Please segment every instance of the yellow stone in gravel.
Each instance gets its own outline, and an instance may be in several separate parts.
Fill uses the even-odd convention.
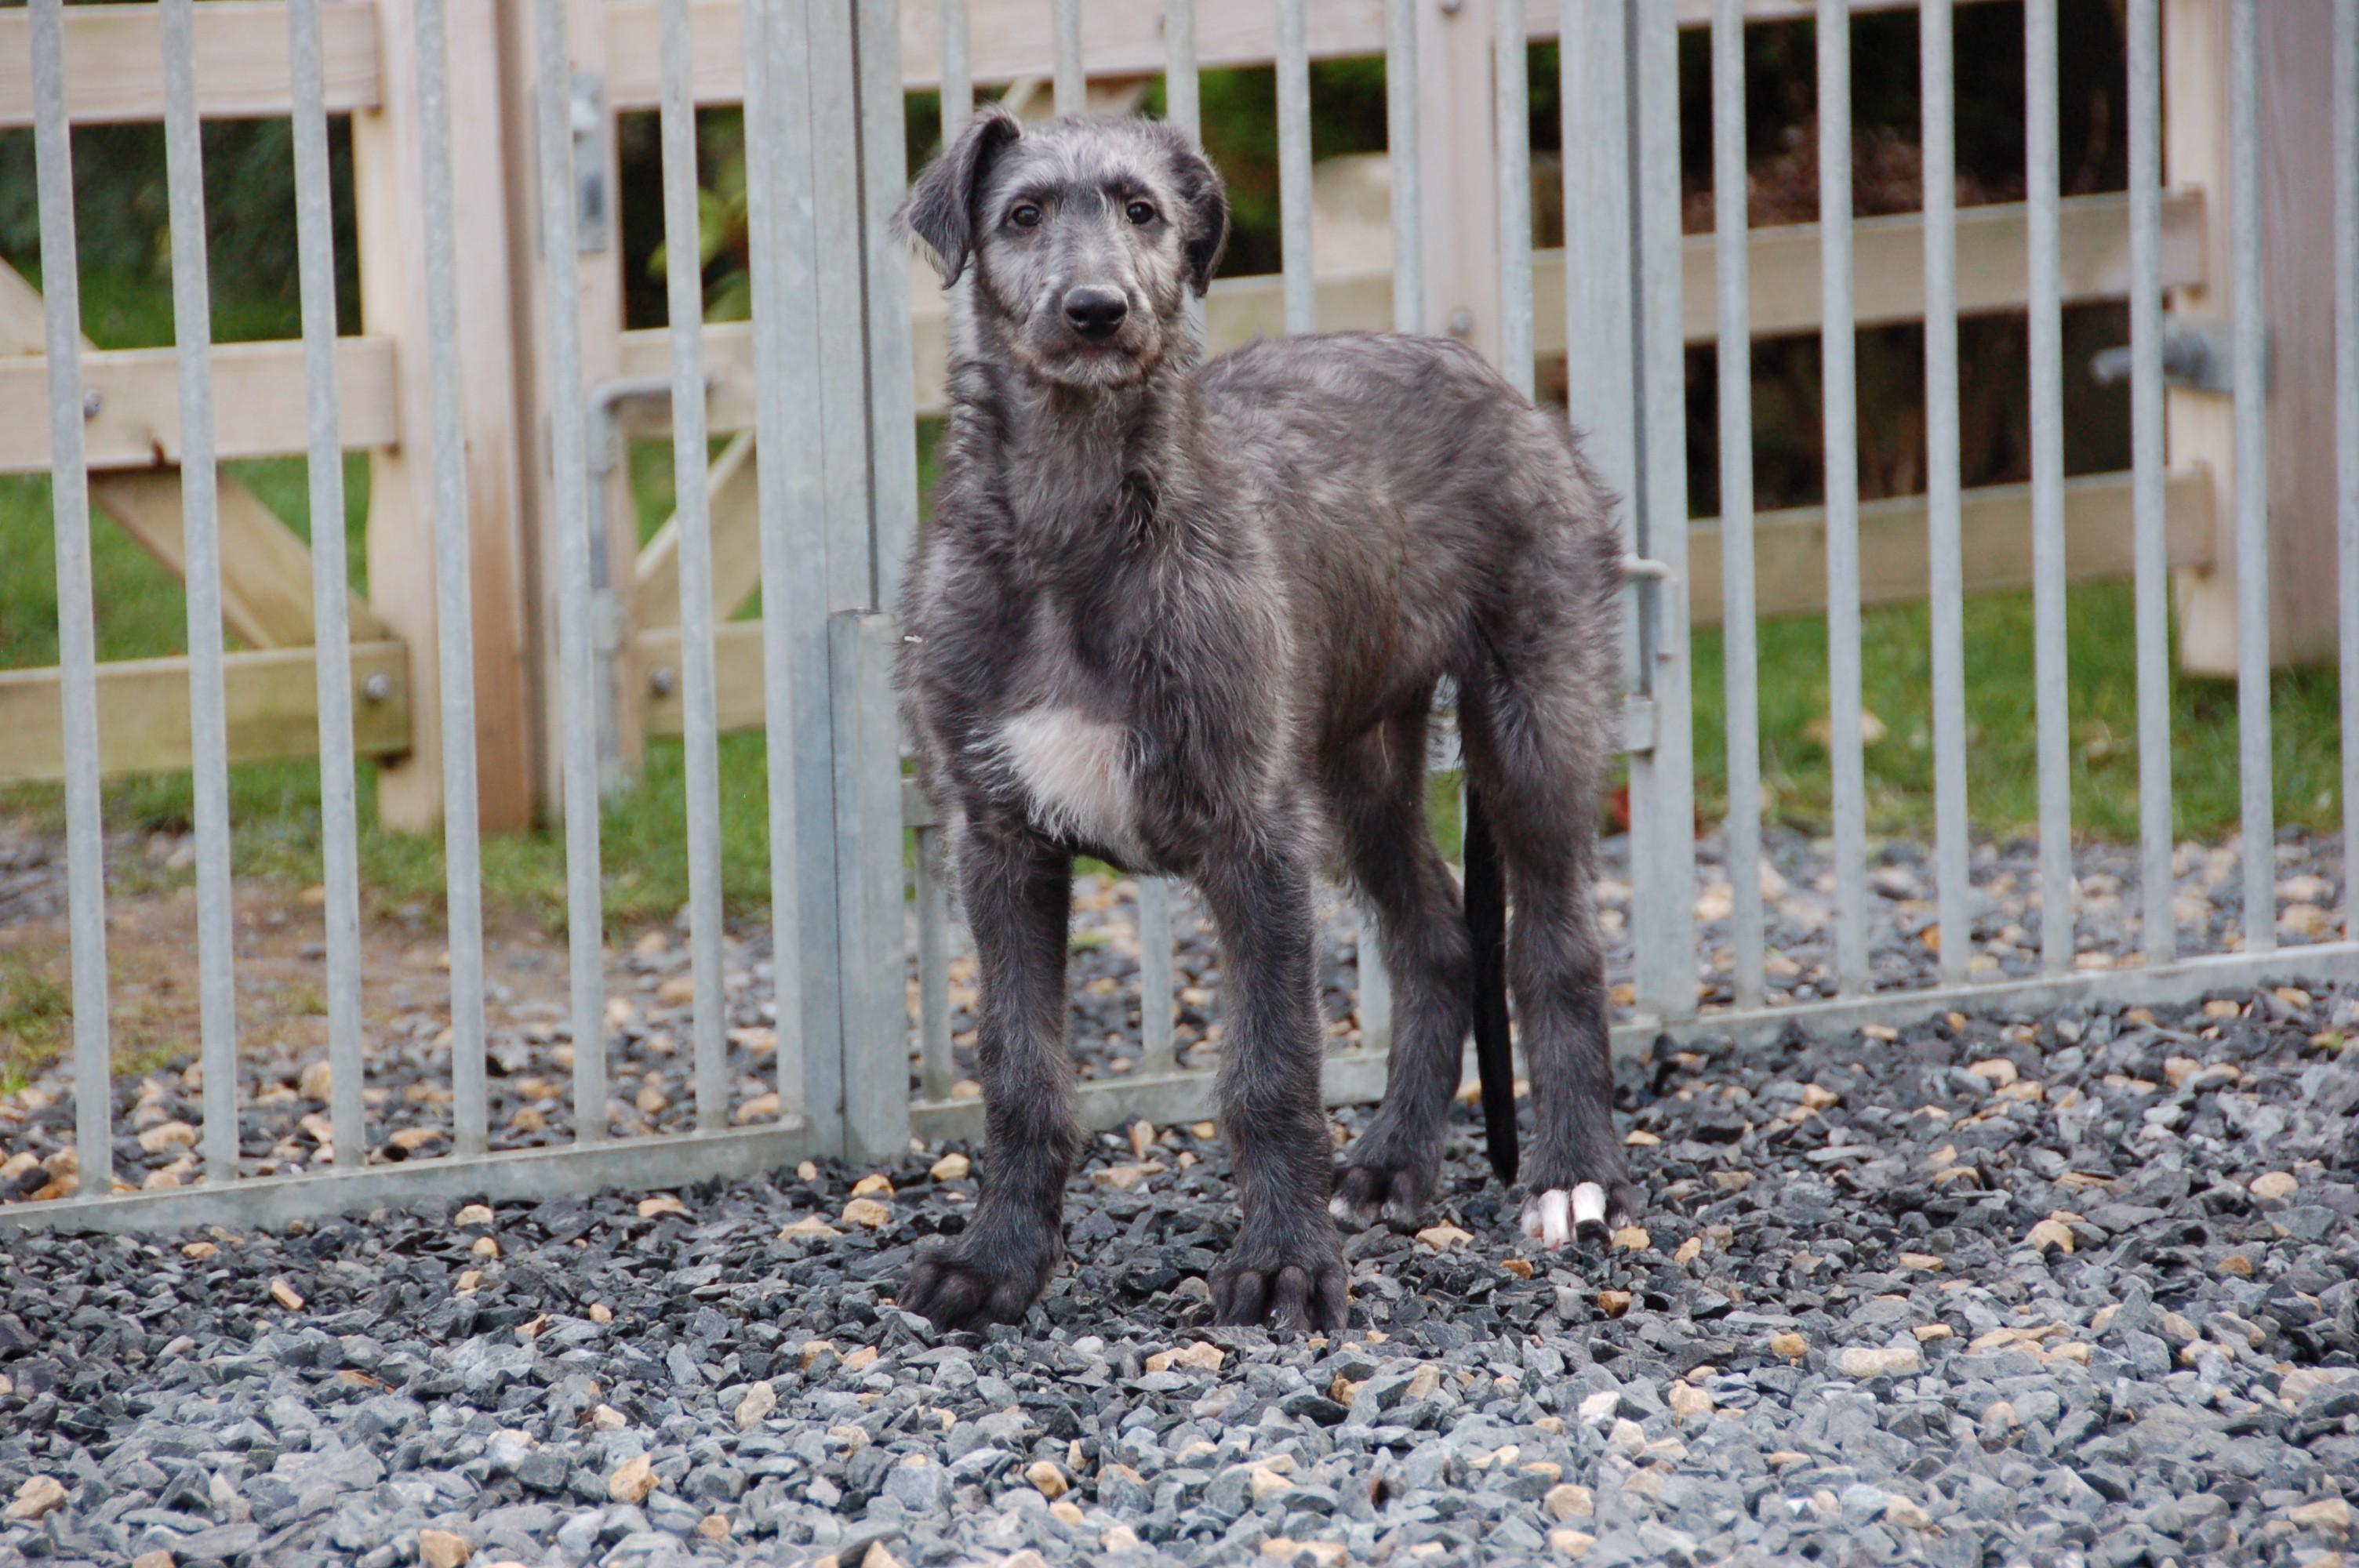
[[[1578,1484],[1565,1483],[1551,1487],[1542,1498],[1542,1509],[1551,1519],[1560,1522],[1577,1517],[1584,1518],[1593,1516],[1594,1511],[1593,1497],[1589,1487]]]
[[[1443,1224],[1427,1227],[1417,1232],[1415,1238],[1419,1244],[1439,1250],[1465,1244],[1473,1239],[1471,1234],[1454,1226]]]
[[[2050,1217],[2036,1223],[2026,1235],[2025,1243],[2042,1252],[2051,1247],[2066,1254],[2073,1253],[2076,1241],[2069,1227]]]
[[[1915,1346],[1851,1346],[1841,1351],[1835,1359],[1838,1371],[1847,1378],[1861,1379],[1916,1372],[1921,1365],[1921,1357]]]
[[[1661,1140],[1658,1135],[1642,1130],[1633,1129],[1625,1136],[1625,1145],[1631,1147],[1655,1147],[1660,1145]]]
[[[495,1223],[495,1213],[489,1206],[481,1204],[471,1204],[462,1207],[452,1217],[453,1227],[463,1228],[479,1226],[489,1226]]]
[[[847,1203],[842,1213],[842,1217],[846,1223],[874,1229],[882,1227],[890,1222],[892,1216],[889,1205],[870,1197],[856,1197]]]
[[[945,1154],[929,1168],[929,1174],[935,1181],[947,1181],[963,1179],[971,1173],[972,1162],[967,1155],[955,1152]]]
[[[1809,1347],[1808,1340],[1801,1334],[1789,1331],[1773,1335],[1769,1341],[1769,1347],[1772,1352],[1790,1361],[1798,1361],[1806,1354]]]
[[[2002,1057],[1994,1057],[1973,1063],[1966,1070],[1972,1075],[1984,1079],[1996,1087],[2004,1087],[2014,1083],[2019,1076],[2019,1071],[2011,1060]]]
[[[889,1179],[880,1173],[873,1173],[859,1179],[851,1189],[851,1195],[857,1197],[879,1195],[888,1198],[895,1195],[895,1190]]]
[[[2018,1424],[2017,1415],[2011,1402],[2002,1399],[1995,1400],[1984,1408],[1980,1416],[1979,1424],[1986,1433],[1995,1433],[2006,1432]]]
[[[2288,1522],[2300,1529],[2323,1529],[2340,1533],[2349,1531],[2354,1516],[2350,1503],[2340,1498],[2329,1498],[2295,1507],[2288,1510],[2286,1517]]]
[[[1611,1244],[1614,1249],[1633,1251],[1645,1251],[1652,1246],[1649,1233],[1642,1227],[1631,1225],[1624,1227],[1613,1234]]]
[[[1081,1508],[1068,1498],[1050,1504],[1048,1509],[1050,1516],[1070,1526],[1078,1527],[1085,1522],[1085,1517]]]
[[[951,1088],[952,1099],[973,1099],[981,1098],[984,1089],[979,1082],[971,1078],[962,1078],[954,1083]]]
[[[1116,1524],[1109,1528],[1103,1535],[1102,1543],[1103,1550],[1109,1552],[1125,1552],[1136,1549],[1139,1543],[1139,1537],[1126,1525]]]
[[[479,1286],[483,1278],[483,1271],[474,1269],[462,1271],[455,1282],[454,1289],[457,1293],[465,1294],[473,1292]]]
[[[652,1218],[669,1214],[686,1214],[686,1206],[676,1196],[669,1195],[658,1195],[641,1200],[636,1206],[636,1213],[640,1218]]]
[[[154,1154],[170,1147],[193,1147],[199,1133],[193,1126],[178,1119],[167,1121],[147,1129],[138,1134],[137,1141],[144,1152]]]
[[[843,1357],[843,1365],[848,1370],[859,1371],[875,1363],[879,1357],[880,1352],[873,1346],[861,1346],[853,1349]]]
[[[485,1236],[477,1238],[471,1247],[471,1254],[478,1259],[490,1260],[497,1259],[502,1254],[495,1238]]]
[[[781,1108],[780,1097],[775,1091],[753,1096],[739,1105],[733,1113],[733,1120],[741,1125],[776,1119]]]
[[[2195,1338],[2198,1335],[2194,1324],[2180,1313],[2169,1312],[2165,1314],[2160,1321],[2159,1329],[2162,1337],[2175,1345],[2183,1344]]]
[[[1888,1497],[1882,1517],[1886,1519],[1907,1528],[1920,1530],[1931,1530],[1934,1521],[1931,1517],[1922,1507],[1908,1498],[1895,1494]]]
[[[1691,1417],[1709,1415],[1716,1406],[1709,1392],[1690,1383],[1674,1381],[1670,1386],[1665,1399],[1675,1418],[1682,1422]]]
[[[643,1502],[658,1485],[658,1479],[648,1456],[642,1454],[625,1462],[609,1476],[607,1486],[611,1500],[636,1505]]]
[[[5,1518],[11,1522],[36,1522],[66,1502],[67,1493],[62,1484],[53,1476],[35,1476],[26,1481],[5,1510]]]
[[[1060,1467],[1051,1461],[1039,1459],[1024,1470],[1025,1479],[1052,1503],[1069,1489],[1068,1480]]]
[[[176,1568],[176,1560],[168,1549],[158,1548],[148,1552],[141,1553],[132,1559],[132,1568]]]
[[[735,1424],[741,1433],[749,1432],[765,1421],[777,1408],[777,1400],[774,1386],[768,1379],[755,1382],[738,1403],[734,1412]]]
[[[602,1303],[592,1303],[588,1314],[592,1323],[603,1324],[611,1323],[614,1315],[611,1308]]]
[[[1588,1532],[1571,1529],[1563,1529],[1549,1532],[1549,1541],[1552,1548],[1569,1558],[1578,1559],[1584,1555],[1594,1546],[1596,1538]]]
[[[602,1403],[592,1408],[588,1423],[592,1432],[600,1433],[622,1430],[629,1424],[627,1418],[612,1406]]]
[[[1953,1336],[1953,1330],[1946,1324],[1936,1323],[1913,1326],[1911,1332],[1921,1345],[1948,1339]]]
[[[1937,1255],[1909,1252],[1904,1252],[1898,1255],[1898,1261],[1904,1269],[1924,1271],[1940,1271],[1945,1269],[1945,1260]]]
[[[1702,1241],[1701,1237],[1691,1237],[1679,1246],[1672,1256],[1676,1263],[1684,1264],[1693,1261],[1701,1254]]]
[[[192,1260],[203,1260],[213,1257],[219,1250],[217,1244],[208,1241],[198,1241],[183,1245],[181,1249],[185,1257]]]
[[[2264,1201],[2280,1201],[2291,1196],[2299,1188],[2298,1179],[2288,1172],[2268,1172],[2254,1179],[2249,1185],[2249,1190],[2254,1196]]]
[[[1249,1488],[1256,1503],[1288,1487],[1291,1484],[1285,1475],[1273,1468],[1265,1466],[1253,1469],[1248,1477]]]
[[[429,1568],[462,1568],[473,1555],[473,1544],[465,1537],[448,1530],[428,1529],[420,1531],[417,1542],[419,1560]]]
[[[702,1539],[717,1542],[726,1541],[730,1534],[730,1522],[725,1515],[714,1513],[700,1520],[696,1528],[696,1533]]]
[[[1622,1290],[1603,1290],[1598,1293],[1599,1307],[1610,1316],[1619,1317],[1626,1312],[1633,1300],[1632,1292]]]
[[[1169,1370],[1174,1367],[1217,1371],[1224,1359],[1225,1353],[1218,1347],[1203,1342],[1195,1342],[1184,1346],[1155,1353],[1145,1359],[1144,1368],[1149,1373]]]
[[[288,1311],[300,1311],[305,1304],[304,1298],[282,1279],[274,1277],[269,1285],[269,1294],[276,1303]]]
[[[842,1233],[817,1216],[810,1216],[786,1226],[778,1234],[778,1239],[783,1240],[798,1238],[835,1238]]]

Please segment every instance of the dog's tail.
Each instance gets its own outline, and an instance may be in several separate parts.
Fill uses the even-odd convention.
[[[1519,1167],[1514,1076],[1506,983],[1506,878],[1482,802],[1482,792],[1470,782],[1465,793],[1463,906],[1473,949],[1473,1028],[1489,1159],[1502,1184],[1513,1184]]]

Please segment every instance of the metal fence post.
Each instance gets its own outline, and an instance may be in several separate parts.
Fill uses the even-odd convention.
[[[889,674],[897,637],[896,618],[875,612],[847,611],[832,616],[828,625],[833,702],[842,1022],[843,1154],[852,1161],[883,1162],[905,1152],[909,1131],[909,1033],[906,992],[899,729]]]

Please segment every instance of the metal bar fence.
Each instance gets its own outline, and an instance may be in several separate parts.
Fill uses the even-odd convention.
[[[561,646],[574,1147],[487,1155],[468,538],[442,0],[415,7],[451,933],[455,1158],[405,1166],[397,1177],[366,1164],[348,634],[320,0],[289,3],[322,761],[334,1173],[226,1185],[238,1173],[217,527],[190,0],[161,0],[195,714],[207,1187],[112,1200],[95,684],[60,0],[33,0],[34,120],[41,205],[60,606],[82,1199],[45,1211],[127,1226],[156,1213],[255,1221],[356,1202],[356,1194],[549,1191],[551,1183],[653,1182],[751,1168],[789,1149],[881,1157],[915,1131],[930,1138],[980,1133],[979,1107],[957,1098],[942,831],[897,777],[887,607],[917,512],[907,303],[885,222],[899,192],[901,78],[895,0],[746,0],[743,14],[779,1118],[761,1139],[729,1133],[704,336],[701,279],[681,266],[669,279],[672,440],[679,518],[697,1133],[601,1143],[609,1137],[591,553],[568,16],[561,0],[536,0],[540,224]],[[2129,287],[2133,403],[2145,968],[2107,974],[2073,972],[2065,670],[2055,0],[2029,0],[2025,16],[2040,814],[2041,975],[1972,987],[1963,728],[1951,0],[1920,5],[1931,611],[1940,986],[1876,993],[1868,961],[1846,0],[1818,0],[1830,676],[1835,795],[1836,989],[1834,999],[1766,1007],[1749,391],[1751,331],[1742,0],[1714,0],[1710,17],[1734,1008],[1696,1016],[1680,276],[1678,16],[1668,7],[1560,4],[1571,416],[1588,432],[1592,460],[1626,499],[1633,548],[1671,573],[1640,584],[1633,620],[1634,932],[1640,939],[1639,1015],[1614,1027],[1616,1049],[1706,1033],[1760,1041],[1799,1019],[1825,1028],[1897,1022],[1975,1003],[2024,1010],[2099,1000],[2167,1001],[2283,970],[2359,978],[2359,943],[2274,954],[2256,0],[2232,0],[2236,565],[2245,930],[2241,951],[2176,962],[2171,921],[2157,0],[2131,0]],[[1528,394],[1535,367],[1525,0],[1496,0],[1489,98],[1496,159],[1502,370]],[[2342,658],[2359,669],[2359,95],[2335,96],[2336,319]],[[1139,881],[1140,1074],[1085,1087],[1093,1123],[1202,1113],[1210,1074],[1180,1071],[1173,1053],[1171,884]],[[1279,0],[1271,34],[1277,92],[1284,325],[1315,327],[1307,0]],[[1416,17],[1409,0],[1386,0],[1387,128],[1393,145],[1393,319],[1402,330],[1426,319]],[[698,173],[689,0],[659,0],[663,190],[667,244],[693,254]],[[1330,1099],[1366,1098],[1380,1087],[1389,1030],[1373,924],[1363,927],[1361,1050],[1330,1061]],[[966,0],[940,0],[941,132],[953,137],[973,110]],[[1165,6],[1167,103],[1192,133],[1200,112],[1195,0]],[[913,1104],[902,954],[904,817],[916,833],[918,1011]],[[1050,11],[1056,109],[1087,103],[1078,0]],[[2359,0],[2336,0],[2334,49],[2342,82],[2359,76]],[[2346,687],[2344,783],[2359,790],[2359,701]]]
[[[1963,636],[1961,439],[1960,436],[1952,7],[1949,0],[1928,0],[1919,9],[1925,273],[1925,341],[1930,624],[1935,777],[1936,888],[1940,976],[1946,984],[1962,985],[1970,973],[1972,934]]]
[[[299,294],[304,348],[309,445],[307,459],[310,516],[329,524],[312,530],[311,546],[321,787],[324,957],[326,962],[332,1136],[335,1165],[349,1172],[365,1161],[364,1045],[361,1006],[356,773],[354,766],[343,478],[335,374],[336,304],[329,142],[325,110],[319,0],[289,0],[289,46],[295,102],[291,123],[296,170]]]
[[[2359,615],[2353,612],[2359,604],[2359,92],[2347,90],[2335,96],[2333,105],[2333,176],[2335,211],[2335,354],[2338,557],[2343,797],[2344,802],[2345,939],[2359,936],[2346,869],[2359,862],[2359,819],[2349,811],[2348,803],[2359,796]],[[2359,0],[2336,0],[2332,40],[2332,78],[2347,85],[2359,81]]]

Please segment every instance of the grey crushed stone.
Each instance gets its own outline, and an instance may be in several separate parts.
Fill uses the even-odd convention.
[[[2359,998],[2320,986],[2218,995],[2209,1006],[1938,1021],[1887,1040],[1852,1035],[1658,1052],[1622,1067],[1617,1093],[1647,1199],[1647,1236],[1600,1255],[1542,1255],[1513,1231],[1516,1195],[1488,1182],[1472,1112],[1460,1112],[1440,1201],[1417,1223],[1468,1232],[1442,1247],[1381,1226],[1352,1237],[1353,1327],[1332,1343],[1209,1327],[1204,1280],[1235,1224],[1225,1150],[1185,1128],[1160,1130],[1133,1185],[1103,1179],[1142,1162],[1127,1137],[1102,1136],[1069,1189],[1070,1263],[1026,1325],[947,1341],[889,1304],[915,1245],[960,1229],[979,1189],[918,1152],[888,1169],[890,1221],[873,1232],[842,1219],[857,1171],[838,1164],[679,1192],[679,1211],[639,1216],[635,1195],[502,1206],[486,1227],[440,1204],[275,1233],[11,1240],[0,1312],[0,1500],[43,1476],[63,1486],[64,1506],[0,1530],[0,1563],[116,1562],[161,1547],[181,1564],[407,1563],[428,1529],[466,1537],[479,1563],[810,1562],[993,1563],[1028,1548],[1049,1563],[1272,1563],[1318,1543],[1364,1563],[2319,1563],[2343,1545],[2341,1497],[2359,1488],[2359,1054],[2341,1050]],[[657,1484],[636,1505],[611,1501],[607,1477],[645,1456]],[[1045,1462],[1071,1483],[1062,1517],[1031,1478]],[[734,1412],[761,1381],[777,1403],[741,1432]],[[1157,1365],[1149,1357],[1204,1345],[1222,1366]],[[846,1234],[781,1239],[783,1226],[814,1216]],[[306,1299],[298,1312],[271,1303],[274,1279]]]

